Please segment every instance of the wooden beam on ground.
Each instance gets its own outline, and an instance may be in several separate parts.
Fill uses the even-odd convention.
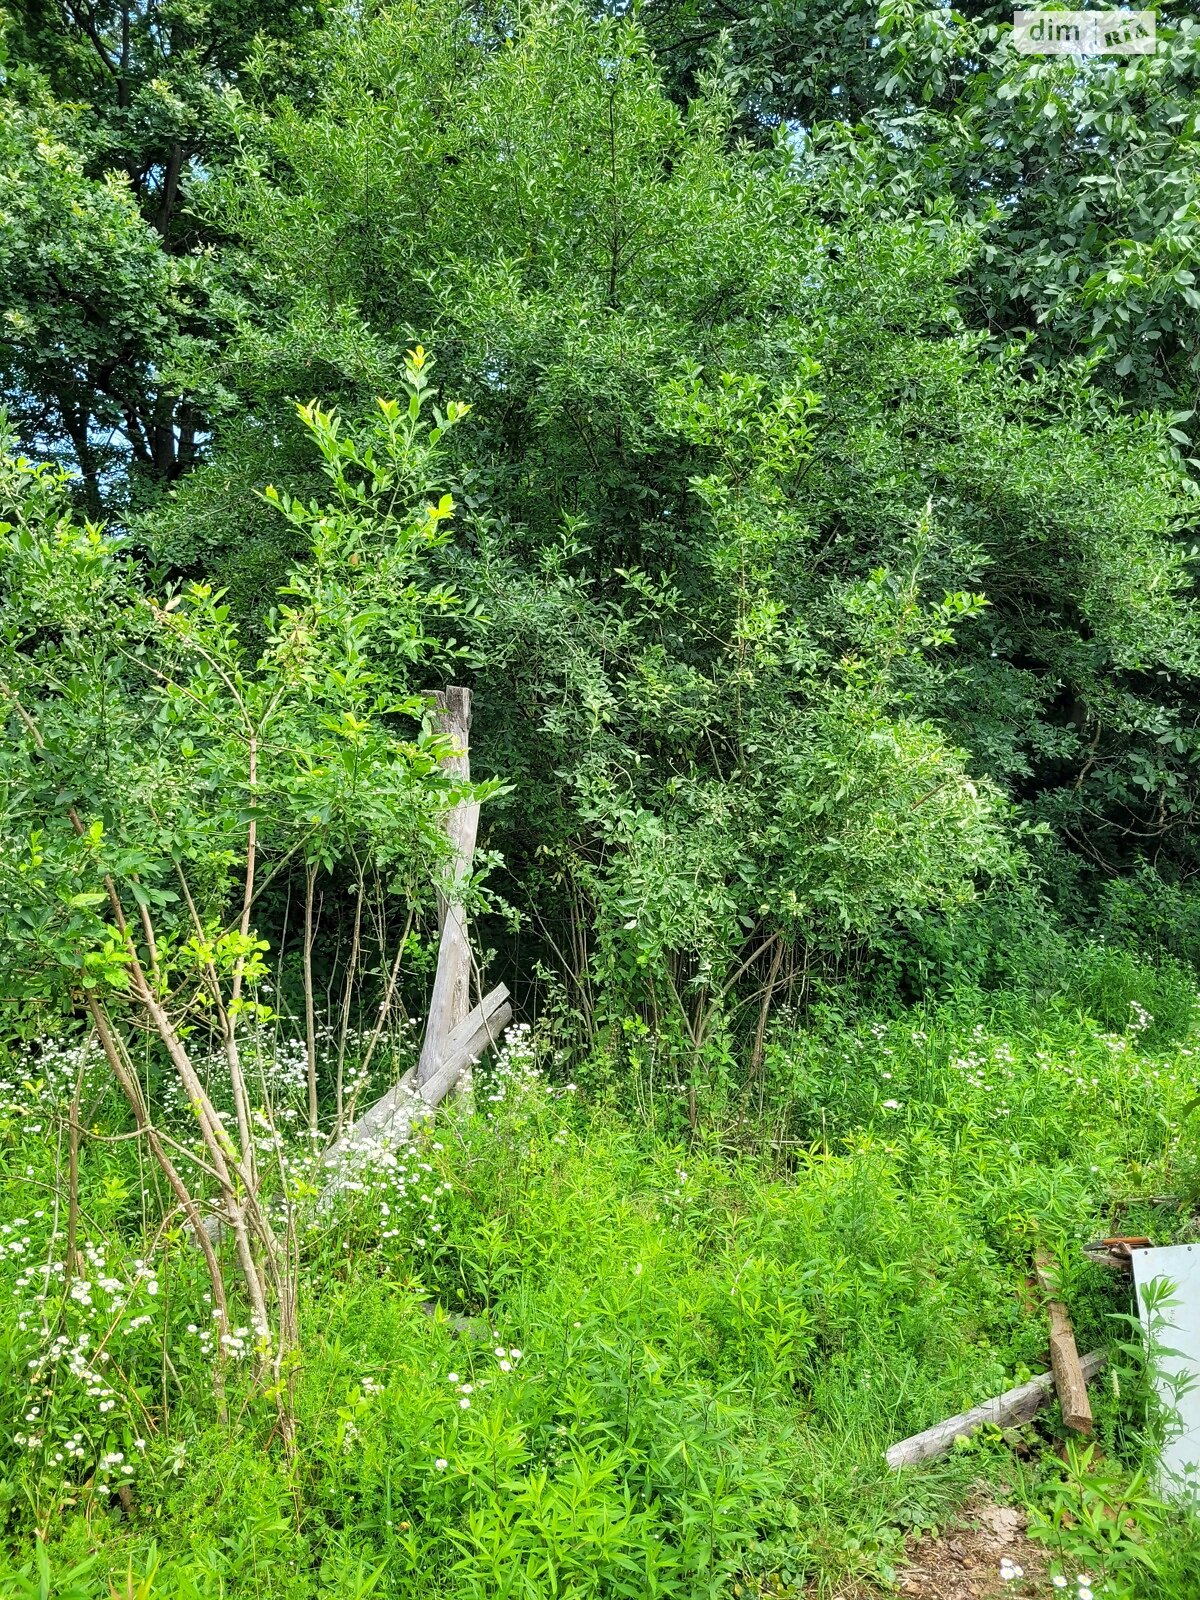
[[[1039,1282],[1047,1297],[1047,1306],[1052,1374],[1065,1425],[1070,1430],[1086,1435],[1092,1434],[1093,1421],[1085,1378],[1078,1353],[1074,1332],[1066,1305],[1059,1297],[1057,1266],[1045,1251],[1036,1253],[1035,1262]]]
[[[1003,1428],[1019,1426],[1029,1421],[1054,1396],[1055,1388],[1053,1373],[1044,1373],[1024,1384],[890,1447],[884,1455],[888,1465],[897,1468],[937,1457],[950,1452],[956,1439],[968,1437],[987,1425]],[[1080,1365],[1085,1379],[1090,1381],[1105,1367],[1107,1358],[1105,1352],[1095,1351],[1081,1358]]]
[[[441,930],[437,963],[422,1048],[416,1071],[417,1087],[423,1086],[441,1068],[450,1034],[468,1014],[471,961],[466,921],[461,902],[461,891],[470,873],[478,827],[479,805],[463,801],[448,814],[445,826],[452,850],[445,883],[438,897]],[[434,696],[438,704],[440,728],[453,739],[457,751],[442,762],[446,771],[469,781],[469,734],[471,718],[471,692],[464,687],[452,686]]]

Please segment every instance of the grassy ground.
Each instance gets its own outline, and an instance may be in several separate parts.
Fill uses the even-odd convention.
[[[665,1136],[655,1103],[637,1120],[589,1080],[551,1088],[518,1047],[426,1144],[371,1180],[310,1238],[295,1389],[298,1452],[290,1468],[274,1435],[275,1407],[249,1391],[247,1352],[235,1350],[227,1381],[230,1424],[219,1422],[203,1287],[185,1241],[160,1240],[153,1257],[136,1229],[139,1176],[131,1146],[84,1142],[88,1288],[69,1294],[37,1265],[54,1259],[56,1133],[13,1071],[5,1144],[2,1443],[8,1538],[0,1592],[77,1598],[131,1592],[145,1596],[255,1596],[635,1597],[826,1593],[855,1578],[888,1587],[901,1567],[905,1536],[946,1522],[979,1485],[1048,1519],[1055,1567],[1094,1575],[1097,1594],[1195,1600],[1196,1531],[1138,1486],[1118,1514],[1083,1515],[1088,1487],[1111,1509],[1147,1451],[1143,1384],[1118,1350],[1118,1378],[1096,1389],[1100,1449],[1075,1475],[1054,1453],[1055,1413],[1016,1450],[993,1438],[902,1476],[885,1469],[885,1445],[1045,1368],[1045,1326],[1025,1283],[1035,1245],[1057,1251],[1083,1348],[1127,1339],[1128,1285],[1082,1260],[1077,1247],[1113,1221],[1165,1242],[1182,1231],[1200,1187],[1200,1158],[1184,1113],[1197,1091],[1190,986],[1100,954],[1088,970],[1105,1002],[1085,1015],[1086,984],[1066,1000],[973,1002],[851,1028],[833,1024],[776,1040],[764,1065],[763,1102],[777,1108],[767,1136],[738,1122],[682,1145]],[[1133,1197],[1168,1193],[1180,1204],[1151,1207]]]

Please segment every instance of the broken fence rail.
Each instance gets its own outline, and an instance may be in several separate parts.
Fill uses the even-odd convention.
[[[958,1438],[969,1437],[980,1429],[990,1425],[1002,1428],[1015,1427],[1027,1422],[1055,1396],[1054,1374],[1047,1372],[984,1403],[891,1446],[885,1453],[886,1464],[894,1468],[915,1464],[948,1453]],[[1092,1380],[1106,1365],[1107,1357],[1101,1350],[1082,1356],[1080,1364],[1086,1379]]]
[[[327,1201],[345,1184],[358,1160],[381,1146],[394,1148],[407,1142],[415,1128],[428,1120],[465,1070],[498,1041],[513,1016],[507,989],[502,983],[490,992],[447,1036],[437,1071],[424,1083],[418,1086],[416,1069],[411,1069],[326,1151],[323,1160],[329,1175],[321,1197]]]

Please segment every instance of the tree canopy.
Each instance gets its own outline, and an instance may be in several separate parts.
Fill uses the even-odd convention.
[[[41,9],[10,29],[4,169],[5,375],[12,418],[27,447],[69,464],[85,512],[114,518],[154,581],[215,584],[250,639],[271,637],[277,590],[314,557],[314,523],[268,504],[268,484],[306,505],[321,478],[296,402],[336,408],[356,438],[424,343],[441,396],[471,405],[444,458],[456,529],[431,555],[435,576],[466,602],[433,627],[473,674],[478,768],[506,786],[488,811],[503,897],[580,1003],[614,979],[703,1034],[747,963],[762,975],[783,946],[787,971],[904,941],[990,884],[1044,882],[1073,901],[1115,868],[1141,858],[1189,874],[1197,763],[1190,428],[1195,29],[1164,16],[1158,55],[1092,62],[1017,56],[997,15],[896,6],[805,12],[656,5],[619,17],[560,3],[513,9],[400,5],[337,10]]]

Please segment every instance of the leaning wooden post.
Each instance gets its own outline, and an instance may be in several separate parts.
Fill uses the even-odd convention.
[[[1051,1363],[1055,1387],[1065,1427],[1088,1436],[1093,1432],[1093,1421],[1085,1378],[1077,1348],[1074,1332],[1066,1306],[1060,1298],[1055,1264],[1047,1253],[1039,1251],[1035,1258],[1038,1280],[1047,1298]]]
[[[449,814],[445,825],[451,848],[445,891],[439,891],[438,901],[441,930],[437,963],[425,1034],[416,1074],[416,1087],[423,1087],[440,1070],[449,1034],[463,1023],[469,1012],[471,965],[466,920],[461,901],[461,890],[471,869],[480,809],[476,803],[460,802]],[[469,781],[469,733],[471,717],[471,692],[466,687],[453,686],[435,695],[441,729],[451,737],[456,748],[442,763],[448,772]]]

